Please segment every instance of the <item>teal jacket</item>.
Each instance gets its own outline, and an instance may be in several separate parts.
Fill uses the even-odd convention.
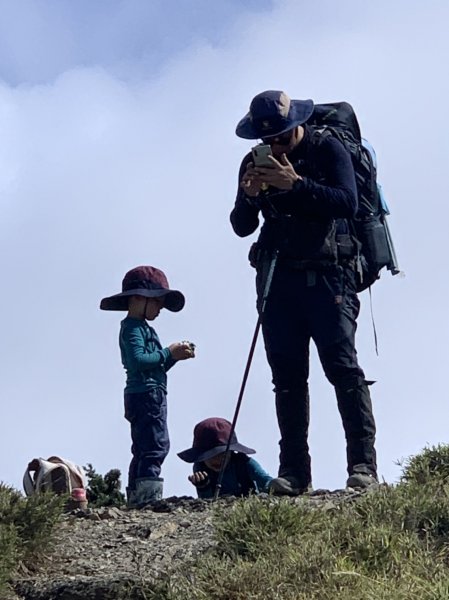
[[[169,348],[163,348],[156,332],[145,320],[127,317],[121,322],[119,340],[122,362],[126,372],[126,380],[125,393],[142,393],[154,388],[160,388],[167,392],[167,379],[166,372],[177,362],[172,358]]]
[[[273,479],[261,466],[256,460],[242,453],[234,452],[231,455],[231,459],[223,474],[222,484],[220,492],[220,496],[247,496],[252,493],[268,492],[269,484]],[[208,478],[197,487],[197,491],[199,498],[210,498],[214,496],[216,486],[219,474],[208,468],[204,462],[194,463],[193,472],[202,471],[208,473]]]

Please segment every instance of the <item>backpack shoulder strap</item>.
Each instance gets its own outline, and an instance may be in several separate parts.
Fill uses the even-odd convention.
[[[23,477],[23,486],[26,496],[30,496],[36,493],[35,481],[36,479],[37,473],[40,467],[39,462],[40,459],[35,458],[29,463]],[[34,476],[31,475],[34,473]]]
[[[333,136],[333,132],[328,127],[324,126],[308,126],[311,131],[310,138],[310,142],[312,145],[319,146],[328,138]]]
[[[53,470],[61,466],[61,464],[40,458],[35,458],[29,463],[24,475],[23,482],[24,490],[27,495],[39,494],[42,490],[51,489],[51,477],[50,475]],[[62,467],[66,470],[68,475],[68,468],[64,466]]]

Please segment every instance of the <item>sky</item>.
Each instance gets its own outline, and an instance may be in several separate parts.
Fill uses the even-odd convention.
[[[284,89],[292,98],[312,98],[316,103],[346,100],[355,107],[363,133],[377,150],[378,175],[391,210],[390,224],[404,278],[384,273],[372,291],[372,307],[378,335],[379,356],[375,355],[369,293],[363,292],[356,348],[367,378],[377,380],[371,391],[376,420],[379,477],[392,484],[401,476],[398,463],[429,445],[449,442],[446,345],[449,338],[447,256],[449,126],[446,116],[449,5],[443,0],[379,0],[375,3],[289,0],[120,0],[0,0],[0,271],[1,275],[0,480],[21,490],[24,469],[32,458],[60,455],[82,465],[92,463],[100,474],[118,467],[125,481],[130,457],[130,427],[123,417],[124,374],[117,345],[121,314],[99,311],[100,298],[119,292],[124,273],[135,265],[148,264],[164,269],[171,286],[184,292],[187,304],[181,313],[162,312],[154,325],[164,346],[187,338],[197,345],[197,358],[177,364],[169,373],[169,428],[172,448],[163,468],[166,496],[196,493],[187,480],[191,467],[175,455],[191,445],[194,424],[212,415],[232,419],[256,322],[254,272],[247,262],[247,251],[258,234],[242,239],[234,235],[228,219],[236,194],[238,166],[252,143],[235,137],[235,127],[254,95],[266,89]],[[346,478],[345,443],[333,389],[325,379],[315,351],[311,352],[311,418],[310,439],[314,488],[343,488]],[[278,434],[270,373],[259,338],[237,426],[239,441],[258,450],[255,458],[274,476],[278,466]]]

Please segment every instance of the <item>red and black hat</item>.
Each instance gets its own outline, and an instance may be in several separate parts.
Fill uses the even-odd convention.
[[[206,419],[197,424],[194,429],[193,447],[183,451],[177,454],[181,459],[189,463],[200,462],[210,459],[226,451],[227,446],[232,427],[230,422],[223,418],[214,417]],[[254,454],[256,451],[239,443],[236,436],[235,432],[232,433],[229,450],[246,454]]]
[[[176,312],[180,311],[183,307],[185,303],[184,295],[179,291],[170,289],[166,276],[161,270],[151,266],[140,266],[134,268],[127,272],[122,282],[122,292],[102,299],[100,305],[100,309],[105,310],[117,311],[128,310],[128,300],[130,296],[136,295],[148,298],[165,297],[164,307],[171,311]]]

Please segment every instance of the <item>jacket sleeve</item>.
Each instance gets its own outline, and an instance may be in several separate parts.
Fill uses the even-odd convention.
[[[249,476],[256,485],[259,492],[267,492],[269,483],[274,479],[267,473],[255,459],[249,458],[247,465],[248,471]]]
[[[247,154],[243,160],[239,169],[238,188],[235,204],[230,216],[231,223],[234,231],[239,237],[245,237],[253,233],[259,227],[259,208],[256,201],[246,195],[240,186],[240,183],[247,165],[251,158],[251,154]]]
[[[215,490],[211,480],[210,475],[206,480],[200,484],[195,486],[196,488],[198,497],[201,499],[213,498]],[[193,468],[193,473],[200,471],[205,471],[204,464],[200,463],[194,463]]]
[[[134,327],[125,329],[121,334],[123,344],[126,348],[126,352],[128,363],[128,367],[137,370],[146,370],[161,366],[172,366],[173,362],[169,348],[157,349],[150,351],[145,347],[144,337],[140,328]]]
[[[167,356],[167,357],[164,364],[165,370],[166,372],[174,366],[178,361],[173,358],[170,351],[168,347],[162,350]]]
[[[319,183],[310,177],[304,177],[295,183],[292,191],[287,193],[285,199],[294,200],[289,205],[292,209],[292,213],[299,216],[308,215],[329,218],[350,218],[355,215],[357,208],[357,191],[354,171],[350,155],[341,143],[334,138],[328,137],[319,146],[314,148],[314,155],[313,160],[317,163],[313,166],[322,174],[323,182]],[[275,202],[279,202],[281,208],[283,193],[277,195]]]

